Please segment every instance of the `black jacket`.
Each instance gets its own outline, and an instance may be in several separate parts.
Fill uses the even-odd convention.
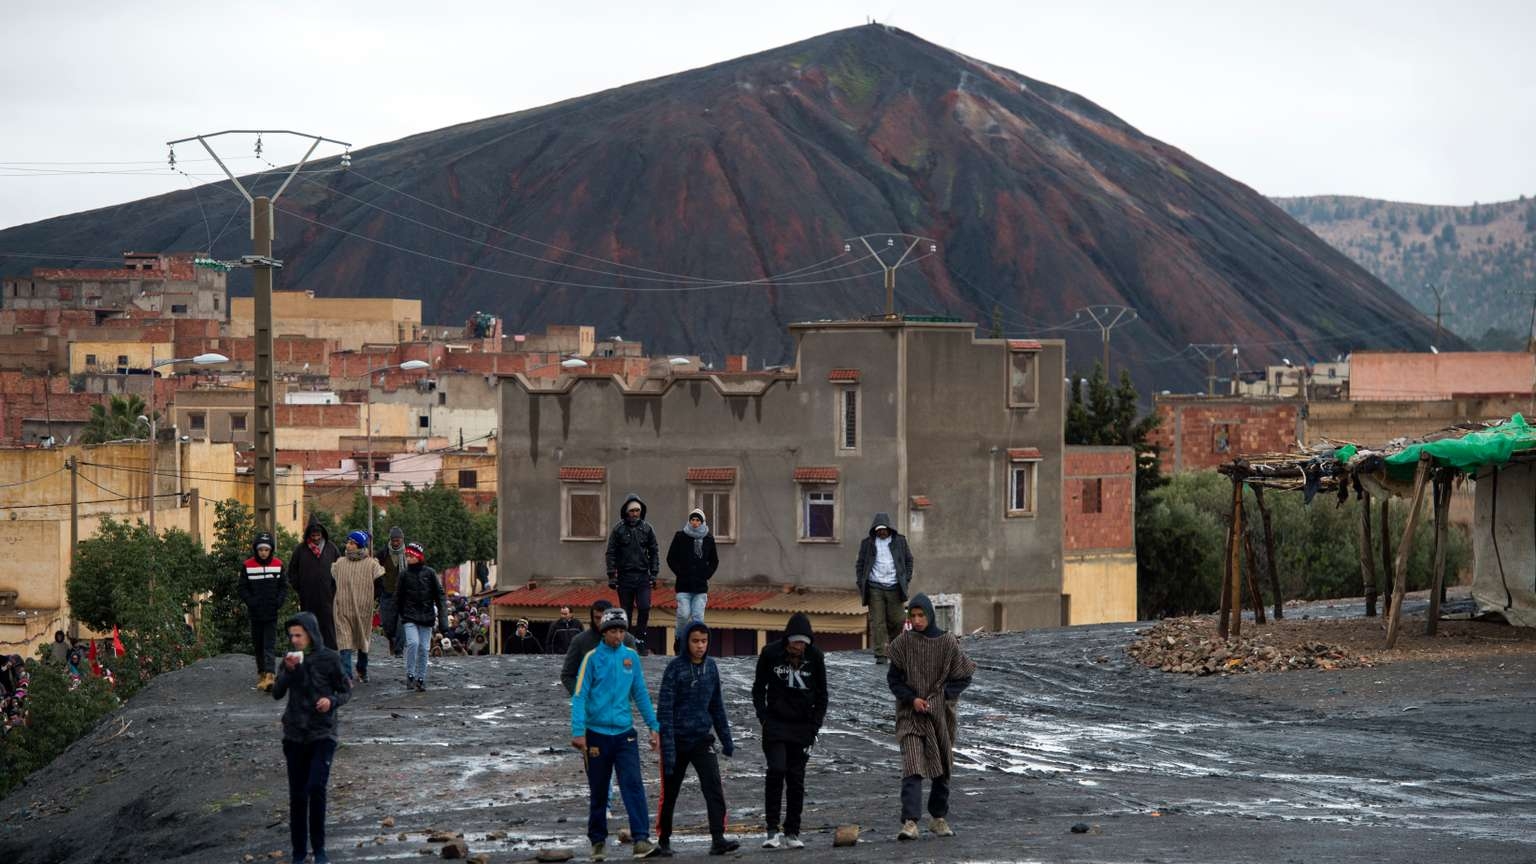
[[[790,617],[783,639],[767,645],[759,657],[752,689],[753,705],[763,729],[763,742],[782,741],[806,747],[813,743],[824,721],[829,700],[824,653],[813,644],[807,645],[799,666],[792,665],[786,649],[789,637],[797,634],[814,638],[809,618],[801,612]]]
[[[283,561],[272,554],[264,561],[255,556],[255,544],[263,542],[272,547],[273,541],[269,534],[260,534],[253,545],[253,555],[242,564],[238,585],[239,596],[247,607],[249,619],[259,621],[275,621],[287,598],[288,589],[283,577]]]
[[[877,526],[884,525],[890,530],[891,536],[890,550],[894,561],[899,598],[904,602],[908,599],[908,590],[913,568],[913,559],[906,538],[897,531],[887,513],[877,513],[872,521],[868,534],[861,543],[856,566],[856,585],[863,603],[869,605],[869,575],[876,562],[875,531]]]
[[[568,621],[562,619],[556,621],[551,625],[547,639],[547,653],[564,655],[568,650],[573,640],[585,629],[579,620],[573,618]]]
[[[298,595],[300,610],[314,613],[326,646],[335,649],[334,600],[337,584],[332,573],[332,564],[341,557],[339,550],[330,540],[328,531],[312,517],[302,539],[296,546],[288,562],[288,582]],[[309,533],[318,527],[323,537],[318,557],[307,543]]]
[[[423,564],[412,564],[399,578],[395,599],[399,620],[423,626],[434,627],[443,632],[448,631],[446,593],[434,569]]]
[[[530,632],[525,636],[519,636],[514,632],[508,643],[506,653],[515,654],[540,654],[544,653],[538,640]]]
[[[693,538],[689,537],[685,531],[679,530],[672,539],[666,559],[668,566],[676,580],[675,590],[679,593],[707,593],[709,581],[719,567],[719,561],[715,539],[712,532],[702,539],[702,556],[695,554]]]
[[[339,653],[322,645],[317,618],[309,612],[300,612],[285,623],[284,630],[295,624],[303,626],[310,637],[312,649],[296,669],[290,670],[280,661],[271,694],[276,699],[289,697],[282,718],[284,741],[308,742],[338,738],[338,710],[350,698],[350,684],[343,670]],[[332,704],[328,712],[320,712],[315,705],[321,697],[330,699]]]
[[[387,544],[375,556],[384,568],[384,573],[376,582],[376,592],[393,595],[397,591],[399,575],[403,570],[392,551]],[[400,555],[403,559],[403,545]]]
[[[644,501],[636,495],[630,494],[620,507],[621,518],[611,531],[606,552],[606,569],[609,583],[634,587],[655,581],[660,565],[659,546],[654,530],[645,519],[647,509]],[[640,518],[632,526],[621,516],[631,502],[639,503],[641,510]]]

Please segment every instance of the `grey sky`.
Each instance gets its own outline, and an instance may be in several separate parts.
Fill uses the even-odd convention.
[[[267,126],[315,132],[364,146],[459,122],[513,111],[759,51],[876,18],[968,55],[1068,88],[1267,195],[1338,193],[1443,204],[1503,200],[1536,192],[1536,56],[1528,42],[1536,27],[1536,4],[1517,0],[1210,2],[997,2],[876,0],[754,3],[653,0],[644,3],[412,2],[210,2],[9,0],[5,5],[5,48],[0,53],[0,98],[6,129],[0,140],[0,227],[187,187],[187,179],[164,172],[165,139],[233,127]],[[27,169],[153,173],[24,175]],[[273,141],[267,155],[280,163],[298,155]],[[197,174],[216,170],[210,164],[182,163]],[[141,163],[44,166],[39,162]]]

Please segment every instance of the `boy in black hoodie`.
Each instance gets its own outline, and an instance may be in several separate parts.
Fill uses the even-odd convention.
[[[247,607],[258,674],[257,689],[270,692],[275,679],[274,670],[276,628],[278,615],[287,598],[287,587],[282,577],[284,563],[274,555],[275,544],[271,534],[263,532],[256,535],[253,544],[253,555],[244,562],[239,578],[238,594]]]
[[[813,644],[814,637],[808,616],[797,612],[788,621],[784,638],[766,646],[758,659],[752,691],[753,704],[762,727],[762,744],[767,763],[765,799],[766,840],[763,848],[805,848],[799,837],[805,790],[805,772],[810,750],[823,723],[828,705],[828,690],[823,652]],[[779,817],[781,797],[785,797],[786,811],[781,833]]]
[[[607,546],[605,560],[609,588],[618,594],[618,607],[624,610],[631,625],[630,630],[637,644],[638,653],[643,657],[649,653],[646,640],[652,591],[655,587],[660,564],[659,546],[654,529],[646,520],[647,506],[638,495],[631,494],[622,502],[620,520],[611,531]]]
[[[292,650],[284,657],[271,692],[275,699],[289,698],[282,717],[283,745],[289,784],[291,838],[294,862],[304,862],[307,849],[314,852],[314,864],[330,864],[325,849],[325,818],[326,794],[331,766],[337,744],[338,710],[350,697],[350,684],[336,650],[325,647],[315,615],[302,611],[284,623]]]

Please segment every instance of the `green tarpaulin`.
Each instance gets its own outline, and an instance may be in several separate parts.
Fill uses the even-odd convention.
[[[1451,438],[1409,446],[1401,451],[1385,457],[1387,475],[1394,480],[1412,480],[1421,454],[1429,453],[1436,467],[1447,467],[1471,474],[1484,467],[1507,463],[1515,452],[1536,448],[1536,432],[1519,413],[1504,424],[1457,438]]]

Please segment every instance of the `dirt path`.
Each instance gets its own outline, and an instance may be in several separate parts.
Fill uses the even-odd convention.
[[[1042,631],[966,642],[981,669],[964,702],[952,814],[958,838],[896,844],[896,757],[884,670],[857,653],[832,655],[833,709],[811,763],[805,854],[761,851],[748,832],[741,859],[822,861],[1275,862],[1465,861],[1487,864],[1536,861],[1536,646],[1345,670],[1192,678],[1144,669],[1126,658],[1133,625]],[[494,862],[529,860],[538,847],[584,845],[584,785],[577,755],[565,748],[567,716],[553,658],[450,658],[434,670],[434,688],[422,696],[403,692],[400,663],[375,659],[375,679],[344,711],[343,741],[333,773],[330,853],[337,862],[425,860],[426,830],[460,831]],[[277,703],[249,689],[250,658],[226,655],[157,681],[117,717],[0,805],[0,862],[235,862],[288,847]],[[732,825],[760,831],[762,762],[749,719],[750,660],[721,662],[740,748],[725,770]],[[690,780],[679,807],[679,854],[704,854],[702,799]],[[867,843],[833,852],[830,828],[846,821],[865,825]],[[654,687],[663,661],[652,660],[646,672]],[[1089,834],[1069,833],[1078,821],[1094,826]]]

